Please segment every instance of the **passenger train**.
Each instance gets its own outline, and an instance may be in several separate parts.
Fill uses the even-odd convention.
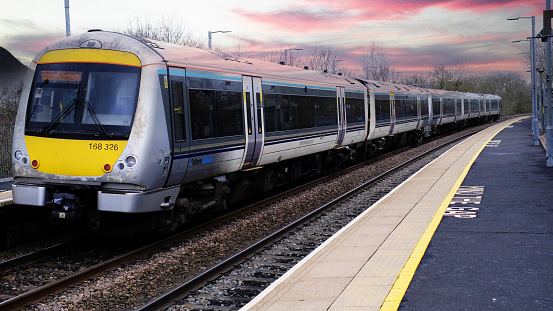
[[[498,96],[425,89],[420,87],[360,79],[255,60],[238,58],[212,51],[147,40],[117,33],[96,30],[66,38],[43,49],[33,61],[34,72],[29,77],[22,95],[14,130],[12,158],[14,171],[13,198],[15,204],[43,207],[50,210],[52,221],[82,224],[94,230],[111,227],[124,228],[131,226],[140,231],[172,230],[183,224],[188,215],[225,206],[252,192],[266,191],[302,177],[336,169],[351,162],[370,157],[391,146],[418,143],[424,138],[441,131],[467,124],[499,119],[502,99]]]

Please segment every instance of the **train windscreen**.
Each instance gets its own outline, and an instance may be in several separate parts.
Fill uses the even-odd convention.
[[[116,138],[120,139],[129,136],[137,103],[140,74],[140,68],[121,65],[86,63],[62,63],[58,64],[38,64],[29,99],[26,124],[26,135],[66,137],[70,138],[89,137]]]

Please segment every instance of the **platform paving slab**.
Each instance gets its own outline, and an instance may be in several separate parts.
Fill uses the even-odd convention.
[[[391,292],[396,291],[393,287],[418,241],[429,234],[425,231],[443,202],[448,199],[453,187],[460,185],[459,178],[487,142],[501,129],[513,121],[497,124],[469,138],[420,171],[370,208],[363,214],[331,238],[241,310],[379,310],[386,298]],[[364,256],[357,256],[362,249]],[[349,263],[345,262],[344,257],[348,258]]]

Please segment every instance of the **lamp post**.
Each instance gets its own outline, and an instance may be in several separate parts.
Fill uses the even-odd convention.
[[[298,48],[293,48],[291,49],[285,49],[284,52],[285,50],[284,58],[284,62],[285,64],[289,63],[287,62],[288,58],[287,60],[288,51],[290,51],[290,62],[291,64],[292,56],[291,51],[298,50],[296,51],[302,50],[304,49]]]
[[[551,55],[551,37],[547,37],[546,52],[546,91],[544,115],[545,128],[546,148],[546,167],[553,167],[553,113],[553,109],[551,99],[551,76],[552,72],[551,68],[552,64]],[[551,10],[551,5],[550,0],[546,0],[546,10]]]
[[[228,33],[232,31],[224,30],[219,30],[217,31],[208,31],[208,46],[211,51],[212,47],[212,34],[217,33]]]
[[[451,82],[453,81],[450,79],[444,79],[444,90],[448,91],[447,90],[447,83],[448,81]]]
[[[65,15],[66,31],[66,35],[68,38],[71,34],[70,27],[70,22],[69,5],[69,0],[65,0]]]
[[[517,20],[525,18],[530,18],[532,21],[532,37],[528,39],[530,40],[531,58],[531,71],[532,94],[532,128],[534,141],[534,145],[539,145],[539,122],[537,110],[537,102],[536,79],[536,71],[535,36],[535,16],[529,17],[521,17],[511,18],[507,20]],[[519,42],[527,40],[517,40],[512,43]]]

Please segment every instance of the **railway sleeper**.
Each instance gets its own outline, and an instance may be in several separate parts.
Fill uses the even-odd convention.
[[[195,298],[208,300],[209,301],[218,301],[237,302],[248,302],[252,299],[248,297],[224,296],[218,296],[207,294],[199,294],[195,296]]]
[[[233,306],[229,306],[211,305],[204,305],[198,304],[186,303],[182,305],[187,309],[192,310],[203,310],[218,311],[222,311],[235,310],[237,309]]]

